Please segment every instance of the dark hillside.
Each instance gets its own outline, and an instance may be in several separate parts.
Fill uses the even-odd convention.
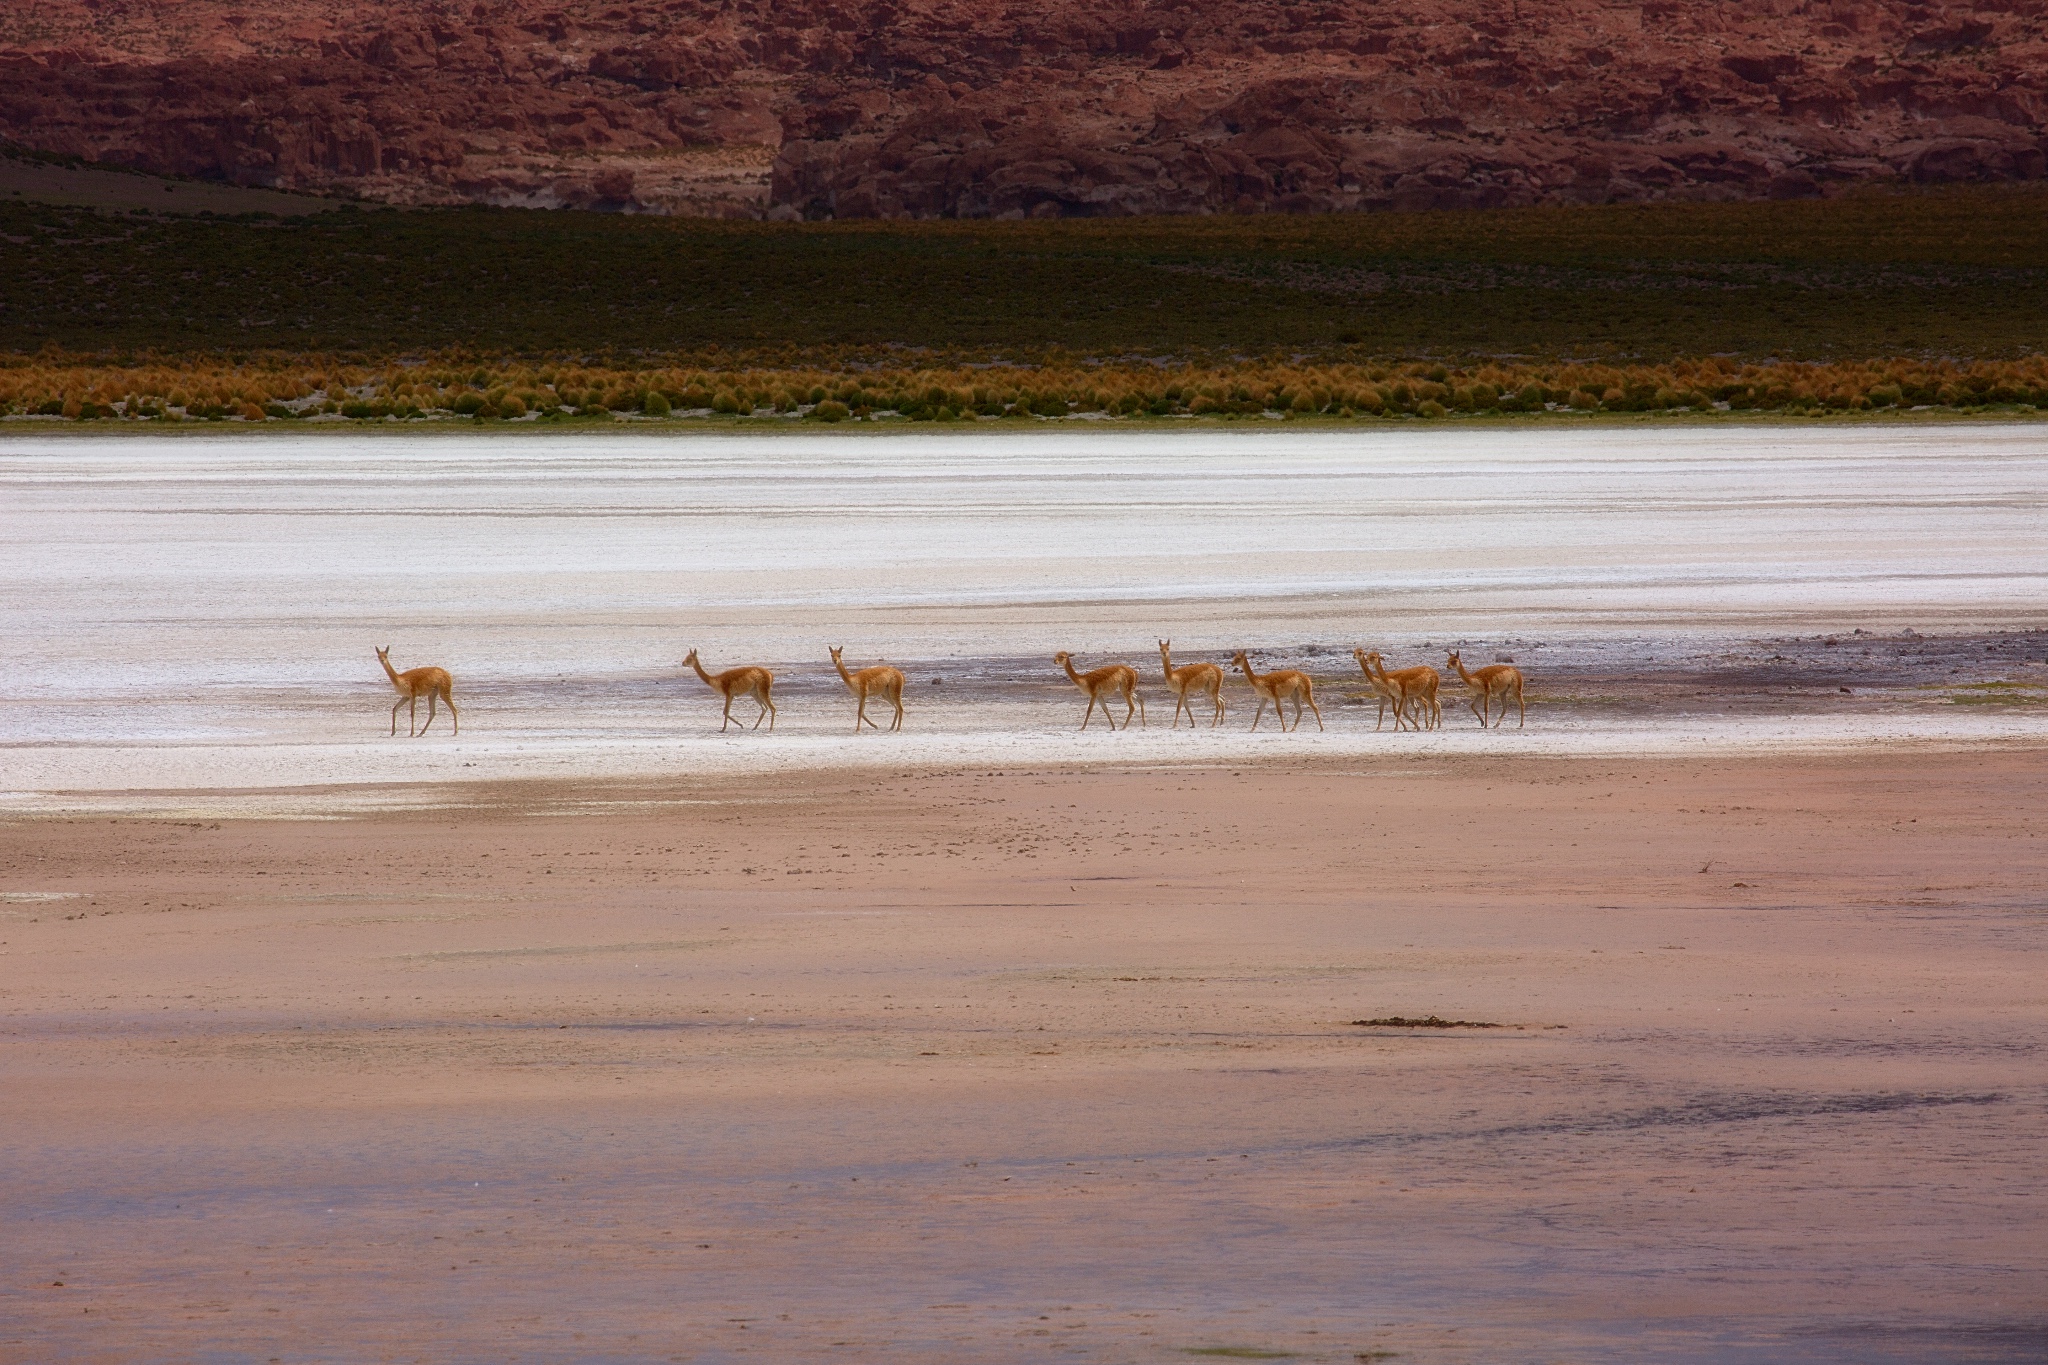
[[[1674,356],[2004,358],[2048,350],[2048,196],[2031,190],[1958,188],[1821,201],[1528,209],[1454,213],[1110,220],[1076,223],[774,224],[481,209],[344,211],[307,218],[179,218],[18,204],[0,208],[0,349],[184,353],[253,350],[391,355],[457,348],[501,354],[648,353],[893,346],[1020,356],[1058,347],[1080,355],[1334,353],[1664,361]]]

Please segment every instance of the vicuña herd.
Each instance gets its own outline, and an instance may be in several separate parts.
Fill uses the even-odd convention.
[[[1379,653],[1353,649],[1354,656],[1379,703],[1375,729],[1383,728],[1391,707],[1395,731],[1438,728],[1442,723],[1439,671],[1427,665],[1388,670]],[[1086,730],[1098,706],[1112,731],[1119,728],[1110,703],[1122,700],[1126,730],[1134,716],[1145,725],[1144,697],[1138,691],[1137,669],[1121,662],[1079,672],[1069,651],[1058,651],[1052,659],[1088,698],[1081,729]],[[1242,649],[1231,658],[1260,700],[1250,729],[1256,730],[1270,702],[1283,731],[1299,728],[1305,708],[1325,728],[1309,675],[1289,668],[1258,673]],[[391,734],[400,708],[411,706],[409,734],[423,737],[436,715],[437,702],[447,705],[456,734],[460,729],[449,672],[434,666],[398,671],[389,663],[389,647],[379,647],[376,654],[400,698],[392,707]],[[1518,711],[1518,728],[1526,723],[1523,675],[1514,665],[1499,663],[1468,671],[1455,649],[1446,660],[1468,692],[1469,707],[1483,728],[1503,725],[1511,699]],[[1174,729],[1185,710],[1191,727],[1197,727],[1196,698],[1207,694],[1213,729],[1224,721],[1223,668],[1212,661],[1174,665],[1169,640],[1158,640],[1164,684],[1175,699]],[[714,674],[706,670],[693,648],[682,662],[723,699],[721,731],[743,722],[730,715],[735,698],[751,698],[758,707],[755,729],[764,721],[774,730],[773,672],[761,666],[743,666]],[[838,645],[828,650],[838,675],[857,700],[854,727],[884,728],[867,714],[870,700],[889,703],[894,712],[888,731],[903,729],[905,674],[886,663],[849,671]],[[429,702],[427,725],[417,725],[417,701],[424,696]]]

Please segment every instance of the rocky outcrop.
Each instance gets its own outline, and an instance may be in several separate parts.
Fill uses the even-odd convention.
[[[0,129],[12,142],[160,172],[409,203],[472,201],[634,211],[788,217],[1043,216],[1455,207],[1545,202],[1816,195],[1845,184],[2041,178],[2048,158],[2048,2],[1988,0],[1978,8],[1756,0],[1739,7],[1677,3],[1213,0],[1087,6],[1067,0],[667,0],[663,3],[423,5],[402,0],[335,6],[189,0],[172,8],[86,0],[37,0],[0,45]]]

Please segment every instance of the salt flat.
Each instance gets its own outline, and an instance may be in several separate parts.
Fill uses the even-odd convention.
[[[1558,680],[1602,678],[1601,697],[1639,676],[1723,668],[1774,637],[2019,630],[2038,624],[2048,576],[2039,533],[2048,496],[2048,426],[2036,425],[1285,431],[778,434],[333,432],[11,437],[0,445],[0,622],[12,651],[0,688],[0,788],[16,794],[501,778],[526,766],[537,776],[632,776],[904,761],[975,763],[1021,752],[1049,762],[1096,755],[1067,736],[1079,704],[1048,656],[1129,660],[1156,677],[1155,639],[1171,635],[1181,661],[1250,648],[1263,666],[1304,666],[1338,690],[1360,691],[1352,644],[1440,665],[1450,643],[1478,662],[1512,656],[1531,672],[1543,734],[1497,741],[1540,749],[1622,745],[2002,740],[2016,723],[1956,709],[1802,714],[1794,723],[1689,704],[1623,718]],[[390,693],[371,652],[385,643],[400,667],[433,662],[454,672],[467,727],[426,754],[386,737]],[[694,646],[713,668],[758,661],[778,669],[782,714],[774,744],[742,746],[706,733],[717,707],[678,661]],[[825,645],[910,670],[912,733],[887,760],[841,733],[852,717]],[[1179,752],[1249,757],[1269,750],[1266,735],[1189,740]],[[1326,709],[1326,747],[1368,745],[1358,708]],[[1426,743],[1483,753],[1493,737],[1447,734]],[[1164,741],[1132,735],[1120,756],[1155,760]],[[1249,723],[1252,703],[1237,684],[1231,727]]]

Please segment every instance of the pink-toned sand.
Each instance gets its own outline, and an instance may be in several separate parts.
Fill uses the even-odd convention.
[[[290,823],[27,818],[0,827],[1,1360],[1184,1360],[1223,1348],[1311,1361],[1847,1361],[2038,1360],[2048,1349],[2048,962],[2042,753],[2016,750],[1769,759],[1388,758],[1214,768],[802,774],[704,786],[501,787],[485,807]],[[1411,1030],[1347,1021],[1432,1015],[1507,1028]]]

